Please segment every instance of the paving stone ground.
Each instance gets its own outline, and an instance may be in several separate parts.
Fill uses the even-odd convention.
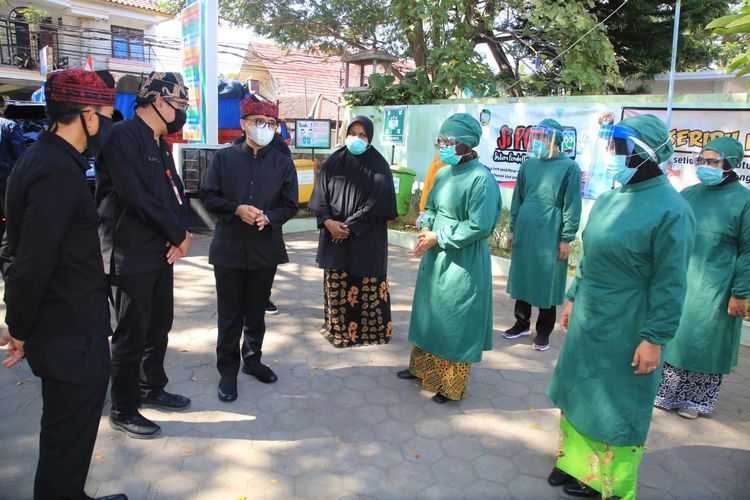
[[[417,263],[405,248],[391,247],[390,269],[395,335],[390,345],[339,350],[334,348],[317,333],[322,321],[322,273],[314,264],[317,235],[309,232],[287,236],[291,263],[279,268],[272,296],[281,313],[269,318],[264,357],[279,375],[278,383],[266,386],[240,373],[238,401],[227,405],[216,399],[217,372],[214,367],[216,320],[213,272],[207,261],[208,236],[196,236],[191,256],[176,265],[175,320],[166,361],[170,390],[193,398],[192,408],[183,414],[144,410],[144,414],[164,427],[162,437],[149,441],[136,441],[108,428],[106,403],[86,489],[93,496],[125,491],[132,499],[372,499],[550,499],[565,496],[544,481],[553,464],[559,414],[544,394],[565,334],[556,331],[549,352],[533,352],[529,338],[508,342],[499,333],[512,324],[512,304],[505,292],[505,279],[495,278],[495,349],[473,368],[465,400],[438,406],[414,382],[397,379],[394,372],[407,366],[410,348],[406,338]],[[714,418],[687,421],[672,413],[656,411],[640,476],[639,499],[750,499],[746,483],[750,469],[750,349],[743,347],[739,369],[724,381]],[[25,365],[0,371],[0,499],[31,499],[41,408],[40,384]]]

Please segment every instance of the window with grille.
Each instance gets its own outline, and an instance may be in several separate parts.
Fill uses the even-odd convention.
[[[112,56],[115,58],[136,60],[141,61],[145,61],[144,41],[144,34],[143,30],[134,29],[125,27],[111,26],[112,40]]]

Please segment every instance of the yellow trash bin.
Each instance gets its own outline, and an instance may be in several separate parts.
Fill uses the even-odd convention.
[[[315,182],[315,174],[313,161],[308,159],[296,159],[294,162],[297,172],[299,193],[299,198],[298,200],[300,204],[306,204],[310,201]]]

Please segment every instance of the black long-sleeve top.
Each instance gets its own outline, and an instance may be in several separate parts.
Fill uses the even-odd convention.
[[[6,322],[13,337],[20,340],[37,340],[71,335],[110,336],[107,280],[101,263],[96,208],[86,181],[85,172],[89,167],[87,160],[69,143],[55,134],[43,132],[16,164],[9,178],[6,202],[7,238],[2,250],[2,266],[5,283]]]
[[[275,266],[289,261],[283,238],[282,225],[296,215],[299,208],[297,174],[291,158],[269,145],[255,153],[246,143],[225,148],[216,152],[202,183],[200,197],[206,209],[216,215],[218,219],[209,252],[209,264],[224,267],[249,270]],[[234,214],[240,204],[251,205],[263,211],[271,223],[261,231],[257,226],[247,224]]]
[[[360,155],[353,155],[345,148],[340,149],[328,158],[321,168],[312,196],[309,207],[317,219],[320,235],[316,262],[324,269],[344,270],[358,277],[384,277],[387,273],[388,244],[387,239],[387,221],[397,218],[395,191],[392,175],[387,162],[377,150],[372,147]],[[330,219],[346,223],[351,235],[340,243],[334,243],[330,232],[325,227],[325,222]]]
[[[96,203],[100,219],[99,228],[104,266],[106,274],[125,275],[154,271],[167,267],[167,242],[177,246],[183,242],[188,228],[188,202],[167,143],[162,139],[156,142],[151,128],[136,114],[131,118],[114,125],[110,138],[97,161],[96,172]]]

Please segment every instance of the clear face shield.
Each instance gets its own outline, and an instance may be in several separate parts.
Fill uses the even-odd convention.
[[[616,157],[625,157],[625,159],[634,156],[635,140],[638,140],[638,133],[628,128],[615,125],[602,125],[600,129],[592,156],[592,164],[605,166],[617,162]]]
[[[528,141],[528,153],[530,157],[544,160],[554,158],[557,153],[557,144],[562,143],[562,133],[556,129],[544,126],[535,126],[530,129]]]

